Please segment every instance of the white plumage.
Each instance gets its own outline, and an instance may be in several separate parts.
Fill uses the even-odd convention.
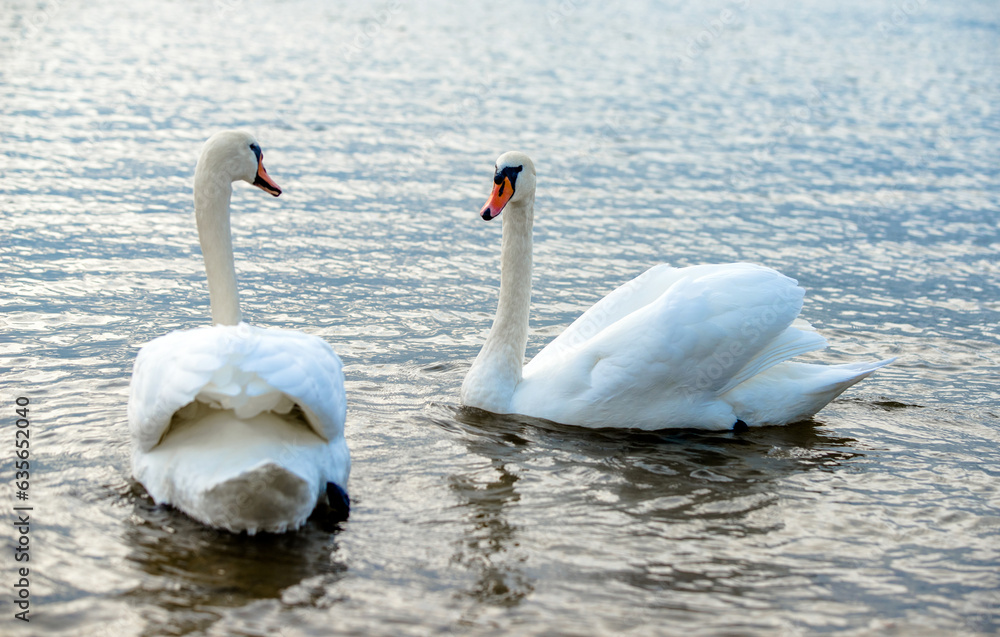
[[[171,504],[204,524],[237,532],[282,532],[300,527],[320,501],[327,497],[346,514],[350,457],[344,433],[346,402],[341,361],[329,345],[315,336],[283,329],[262,329],[240,322],[229,228],[229,200],[232,180],[244,179],[277,196],[281,191],[264,172],[261,151],[251,136],[237,131],[215,134],[206,144],[196,172],[196,208],[216,326],[171,332],[146,344],[137,355],[131,384],[128,413],[132,442],[133,475],[158,503]]]
[[[462,385],[462,403],[498,413],[516,413],[578,426],[653,429],[676,427],[728,429],[741,422],[751,426],[787,424],[809,418],[847,388],[893,360],[827,366],[789,361],[795,356],[826,347],[826,340],[799,317],[804,293],[795,281],[769,268],[745,263],[685,267],[655,266],[602,298],[522,368],[527,335],[528,307],[530,303],[531,238],[535,176],[531,160],[519,153],[507,153],[497,160],[494,193],[480,214],[488,221],[505,209],[500,300],[493,329]]]

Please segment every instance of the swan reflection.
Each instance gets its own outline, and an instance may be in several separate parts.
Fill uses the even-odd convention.
[[[348,567],[338,556],[337,534],[340,525],[329,525],[316,514],[296,533],[276,534],[263,533],[252,537],[208,528],[174,509],[153,504],[138,485],[133,484],[134,509],[131,522],[126,525],[123,540],[130,549],[127,560],[146,575],[140,585],[122,595],[133,606],[160,608],[164,613],[151,613],[149,617],[167,618],[168,626],[150,620],[144,634],[166,634],[170,629],[183,633],[206,629],[220,617],[212,608],[239,608],[255,600],[280,598],[291,588],[307,580],[316,585],[311,588],[325,588],[346,576]]]
[[[786,498],[800,474],[817,471],[837,472],[861,455],[847,438],[831,435],[815,422],[739,432],[586,430],[522,417],[499,416],[476,409],[440,407],[435,423],[463,438],[469,451],[490,461],[490,473],[454,474],[448,480],[463,506],[468,507],[469,534],[456,551],[454,560],[477,573],[477,585],[467,594],[490,604],[514,604],[533,592],[531,574],[552,567],[573,575],[568,587],[609,580],[651,593],[672,590],[681,595],[674,601],[683,606],[696,602],[685,595],[697,591],[737,595],[747,581],[772,580],[785,583],[794,578],[780,560],[760,560],[743,551],[760,549],[783,533],[788,503]],[[644,555],[652,542],[664,548],[661,552],[631,563],[621,555]],[[520,519],[531,519],[538,528],[522,529],[513,519],[520,508]]]
[[[463,517],[470,528],[457,544],[452,562],[463,566],[476,573],[476,583],[464,594],[482,603],[501,606],[515,606],[532,591],[532,584],[521,568],[526,559],[519,549],[519,528],[510,522],[508,512],[519,499],[515,486],[520,477],[508,470],[502,461],[493,460],[490,475],[484,478],[481,471],[474,474],[457,474],[449,477],[449,486],[467,512]]]

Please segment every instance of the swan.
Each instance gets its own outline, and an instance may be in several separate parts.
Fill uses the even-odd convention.
[[[499,301],[493,325],[483,346],[464,379],[461,390],[462,404],[499,414],[519,414],[568,425],[594,428],[611,427],[650,430],[670,428],[741,429],[747,426],[781,425],[808,419],[847,388],[895,359],[827,366],[788,360],[794,356],[826,347],[826,340],[799,316],[805,291],[793,280],[772,269],[744,262],[676,268],[663,264],[652,267],[598,301],[525,365],[531,285],[533,212],[536,178],[532,160],[521,152],[507,152],[496,161],[493,192],[479,215],[488,221],[503,214]]]
[[[240,131],[223,131],[212,136],[205,144],[195,169],[194,192],[195,215],[205,264],[213,325],[169,333],[143,345],[135,360],[128,405],[133,474],[158,504],[169,504],[206,525],[237,533],[282,532],[300,527],[320,501],[327,500],[332,516],[344,520],[350,508],[346,489],[351,462],[344,432],[346,401],[341,361],[331,347],[318,337],[291,330],[254,328],[241,320],[230,228],[230,202],[233,181],[245,180],[277,198],[282,191],[264,169],[262,149],[251,134]]]

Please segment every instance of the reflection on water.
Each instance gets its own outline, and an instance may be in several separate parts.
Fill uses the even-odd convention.
[[[535,553],[539,536],[566,552],[559,569],[571,569],[590,586],[607,587],[612,582],[652,594],[673,591],[672,598],[658,601],[658,607],[691,610],[689,595],[711,594],[718,599],[753,599],[761,582],[790,582],[801,579],[790,566],[753,556],[747,550],[746,538],[763,540],[784,528],[783,482],[791,475],[814,471],[850,471],[850,464],[865,455],[853,446],[851,438],[834,436],[815,423],[730,433],[677,430],[658,432],[580,429],[518,416],[500,416],[474,409],[437,406],[434,424],[461,437],[470,454],[488,460],[488,467],[449,476],[449,487],[455,492],[469,526],[453,559],[477,575],[474,587],[465,593],[489,605],[518,605],[535,590],[537,574],[552,557]],[[576,524],[599,528],[608,543],[639,547],[652,540],[660,544],[656,552],[638,561],[629,558],[630,552],[607,556],[609,564],[573,529]],[[522,529],[520,505],[553,511],[551,516],[532,514],[537,529]]]
[[[1000,226],[998,27],[995,1],[925,2],[896,20],[893,6],[861,0],[735,3],[733,23],[709,30],[721,10],[692,2],[505,4],[503,11],[436,0],[381,4],[236,1],[144,4],[9,1],[0,10],[0,249],[6,294],[0,296],[2,397],[29,395],[33,405],[33,622],[25,627],[2,622],[2,634],[424,635],[429,634],[995,634],[1000,626],[997,467],[1000,463]],[[461,378],[481,346],[496,307],[501,227],[477,219],[495,157],[512,148],[531,154],[538,171],[530,355],[599,298],[656,262],[684,265],[745,260],[776,267],[808,289],[803,313],[832,343],[818,358],[830,363],[900,357],[802,425],[737,433],[585,431],[457,408]],[[284,195],[266,201],[238,183],[233,196],[233,233],[244,314],[255,325],[303,330],[329,340],[345,363],[354,507],[349,521],[331,530],[314,520],[293,536],[232,537],[207,530],[169,509],[154,507],[130,480],[126,404],[132,363],[139,346],[170,330],[207,324],[208,298],[191,208],[191,178],[199,147],[212,132],[233,126],[257,133]]]
[[[459,540],[456,552],[452,559],[461,566],[477,574],[476,584],[466,594],[481,603],[503,606],[514,606],[529,594],[533,588],[529,579],[522,571],[520,565],[525,559],[519,552],[518,529],[508,521],[507,511],[519,498],[515,488],[518,476],[510,472],[502,462],[496,462],[493,467],[494,479],[488,482],[477,476],[449,476],[449,484],[462,506],[468,510],[465,519],[469,527],[465,537]]]
[[[613,483],[622,486],[614,505],[639,505],[670,493],[685,496],[708,491],[720,498],[737,497],[770,481],[780,480],[789,472],[838,467],[863,454],[851,447],[852,439],[834,436],[813,422],[804,422],[785,427],[756,428],[743,432],[708,432],[684,429],[655,432],[610,429],[586,430],[521,416],[502,416],[467,407],[453,409],[438,407],[441,412],[455,411],[452,418],[435,420],[441,427],[461,433],[470,451],[490,458],[501,467],[525,454],[533,457],[550,455],[554,474],[587,467],[599,470],[603,478],[614,477]],[[683,512],[684,508],[670,507],[670,511]]]
[[[311,518],[300,532],[280,535],[268,534],[252,537],[209,529],[169,506],[154,505],[138,484],[133,483],[134,512],[126,526],[122,542],[130,548],[127,561],[148,575],[147,584],[124,593],[121,598],[133,607],[145,607],[151,603],[163,612],[149,621],[144,634],[185,633],[207,629],[220,618],[219,609],[243,607],[254,600],[280,598],[287,589],[305,581],[318,590],[343,578],[348,568],[338,557],[337,526],[331,527]],[[296,590],[283,600],[293,605],[315,601]]]

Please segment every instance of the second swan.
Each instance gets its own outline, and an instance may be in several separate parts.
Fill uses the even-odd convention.
[[[694,428],[721,430],[744,426],[780,425],[806,420],[852,385],[893,360],[832,365],[809,364],[788,359],[826,346],[826,339],[799,317],[805,291],[792,279],[766,267],[745,263],[685,267],[655,266],[602,298],[524,366],[531,290],[533,212],[535,192],[535,168],[524,153],[507,152],[496,160],[493,193],[479,215],[488,222],[504,213],[499,301],[495,320],[486,341],[462,383],[461,403],[498,414],[519,414],[577,426],[645,429]]]

